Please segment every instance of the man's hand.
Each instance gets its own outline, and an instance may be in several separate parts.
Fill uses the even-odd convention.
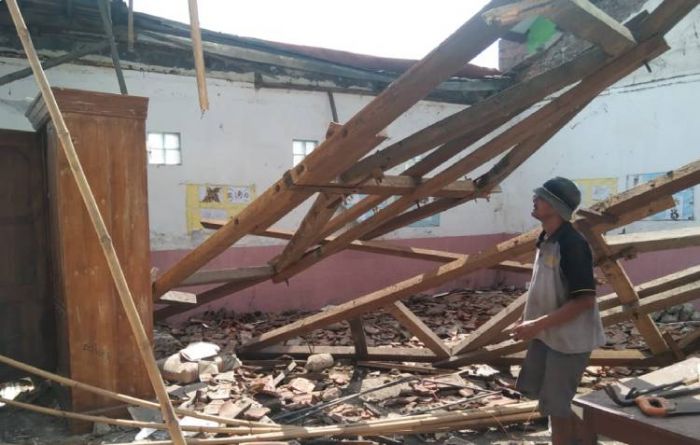
[[[514,326],[511,332],[515,339],[525,341],[531,340],[533,338],[544,328],[542,321],[543,317],[540,318],[521,322]]]

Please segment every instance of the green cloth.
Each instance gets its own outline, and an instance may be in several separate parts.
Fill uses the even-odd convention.
[[[527,48],[529,53],[534,53],[546,44],[556,32],[556,24],[550,20],[540,16],[536,18],[528,30],[527,35]]]

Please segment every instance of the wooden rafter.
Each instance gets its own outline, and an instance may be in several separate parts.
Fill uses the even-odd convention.
[[[607,87],[636,69],[651,57],[655,57],[669,48],[663,39],[655,38],[642,43],[623,55],[615,59],[554,100],[452,165],[417,188],[413,194],[402,197],[386,206],[370,218],[348,229],[333,241],[306,255],[272,279],[277,282],[285,280],[325,258],[342,250],[354,240],[364,236],[407,209],[413,206],[416,200],[424,198],[453,181],[477,168],[521,142],[528,145],[527,139],[531,137],[536,138],[540,143],[535,149],[542,145],[544,141],[536,136],[537,133],[551,137],[555,132],[549,131],[552,125],[564,125],[562,115],[570,119],[585,105]]]
[[[487,25],[478,14],[469,20],[438,47],[391,84],[351,119],[337,132],[323,142],[306,158],[237,215],[233,220],[210,237],[157,279],[154,284],[154,294],[159,296],[174,287],[247,234],[267,228],[292,210],[309,197],[310,193],[289,191],[289,184],[317,184],[331,181],[369,151],[373,145],[374,137],[398,117],[442,82],[463,67],[464,63],[477,55],[504,33],[506,29]],[[503,5],[507,0],[493,0],[485,9]]]

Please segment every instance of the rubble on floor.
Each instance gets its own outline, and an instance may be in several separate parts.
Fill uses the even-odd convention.
[[[304,312],[235,314],[220,311],[202,314],[179,326],[156,326],[154,350],[175,406],[228,418],[311,427],[434,413],[460,412],[472,408],[511,406],[522,401],[515,387],[519,366],[496,369],[487,365],[469,365],[456,370],[441,370],[419,363],[354,362],[348,359],[337,359],[328,354],[313,354],[303,361],[284,356],[271,360],[239,360],[235,353],[236,346],[261,333],[308,315]],[[455,344],[510,303],[522,291],[513,289],[502,291],[476,291],[459,289],[432,295],[417,295],[407,300],[405,304],[448,344]],[[546,428],[544,423],[533,418],[532,422],[447,432],[422,433],[411,436],[364,437],[361,441],[345,439],[310,439],[298,441],[305,444],[376,443],[425,443],[448,444],[493,443],[481,441],[498,434],[508,444],[507,438]],[[368,344],[376,346],[423,347],[422,343],[402,328],[390,315],[379,312],[363,317]],[[623,377],[641,374],[647,370],[622,367],[588,366],[581,383],[580,392],[586,392]],[[348,325],[342,322],[287,343],[298,345],[351,345],[352,339]],[[608,343],[606,349],[645,348],[643,340],[632,323],[627,321],[607,328]],[[98,427],[84,444],[99,436],[101,443],[124,442],[127,432],[115,427]],[[696,327],[700,322],[691,321],[660,323],[660,329],[677,339]],[[132,431],[128,439],[161,439],[168,436],[163,432],[151,430]],[[131,410],[134,419],[149,414]],[[674,313],[689,312],[689,308],[681,307]],[[0,440],[10,440],[2,433]]]

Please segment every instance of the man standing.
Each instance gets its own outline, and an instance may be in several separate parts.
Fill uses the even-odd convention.
[[[548,181],[534,191],[532,216],[540,221],[543,229],[538,242],[533,274],[522,319],[513,329],[513,334],[518,340],[531,340],[517,383],[518,389],[528,397],[539,400],[539,411],[550,418],[553,445],[571,445],[574,441],[573,427],[574,419],[570,404],[589,360],[592,351],[606,342],[597,305],[592,255],[590,247],[585,239],[570,222],[573,213],[580,203],[581,195],[575,184],[567,178],[557,177]]]

